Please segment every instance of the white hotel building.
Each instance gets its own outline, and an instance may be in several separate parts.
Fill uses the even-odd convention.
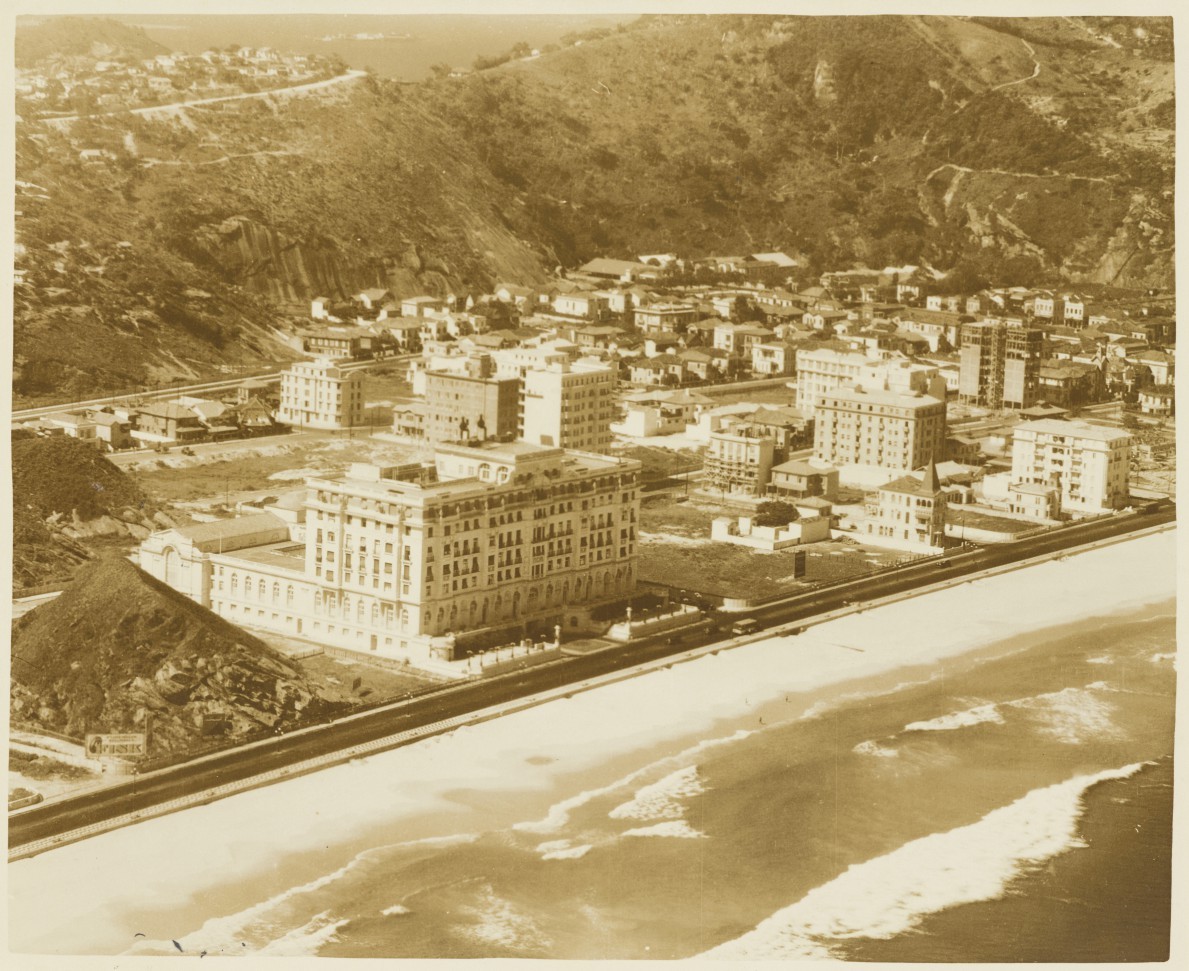
[[[299,427],[329,430],[355,427],[363,424],[364,405],[362,388],[364,375],[361,371],[348,371],[329,359],[322,358],[312,361],[298,362],[282,373],[280,406],[276,417],[282,423]]]
[[[315,642],[417,662],[431,657],[452,658],[471,632],[507,632],[506,642],[520,639],[527,623],[540,630],[578,625],[590,606],[628,596],[636,584],[639,462],[518,442],[492,443],[477,446],[441,445],[432,461],[389,468],[353,464],[345,474],[308,479],[305,501],[279,504],[275,511],[151,534],[140,546],[140,564],[147,572],[234,623],[297,636]]]

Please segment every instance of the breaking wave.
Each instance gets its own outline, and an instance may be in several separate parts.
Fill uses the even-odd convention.
[[[1131,777],[1150,761],[1078,777],[1028,793],[1009,805],[993,810],[973,824],[911,841],[885,855],[852,866],[830,882],[813,889],[800,900],[759,923],[752,931],[703,953],[701,957],[717,959],[821,959],[842,957],[830,946],[851,939],[888,939],[912,929],[927,915],[958,905],[999,898],[1021,870],[1084,844],[1077,833],[1085,793],[1098,782]]]
[[[623,837],[657,837],[680,838],[705,838],[705,834],[694,829],[684,820],[673,820],[654,824],[650,826],[630,829],[623,833]]]
[[[684,814],[685,808],[679,800],[700,794],[705,790],[699,779],[697,766],[689,766],[671,773],[658,781],[639,789],[631,800],[615,807],[609,813],[609,818],[639,820],[680,819]]]
[[[571,812],[601,797],[611,795],[654,773],[659,768],[686,763],[692,758],[717,747],[740,741],[755,733],[751,730],[741,729],[726,737],[704,740],[675,755],[656,761],[602,787],[585,791],[561,801],[551,806],[545,817],[539,820],[516,822],[512,827],[515,831],[542,834],[557,833],[569,823]]]
[[[1004,719],[996,704],[990,703],[951,713],[929,720],[913,722],[905,726],[904,731],[948,731],[985,723],[1004,724]]]

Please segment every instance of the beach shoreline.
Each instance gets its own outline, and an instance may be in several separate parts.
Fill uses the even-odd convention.
[[[117,939],[130,943],[132,915],[170,917],[171,936],[184,938],[213,920],[208,895],[219,891],[223,915],[295,887],[374,846],[380,831],[389,845],[458,832],[459,824],[489,829],[538,822],[583,786],[615,781],[635,766],[777,718],[804,717],[808,711],[895,689],[901,681],[930,677],[943,664],[975,664],[1122,614],[1167,613],[1176,596],[1172,563],[1176,532],[1170,530],[831,620],[794,637],[776,637],[599,688],[376,756],[120,830],[9,865],[13,948],[42,954],[119,949]],[[159,855],[172,857],[169,871],[126,863]],[[89,906],[105,901],[95,918],[78,918]],[[185,840],[187,831],[211,835],[202,841]],[[1009,617],[992,605],[1012,603]],[[780,698],[792,696],[798,703],[782,708]]]

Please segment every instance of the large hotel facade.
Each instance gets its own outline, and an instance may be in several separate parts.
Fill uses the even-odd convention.
[[[626,597],[635,589],[640,464],[635,461],[520,442],[442,446],[436,449],[433,463],[414,463],[396,467],[353,465],[344,474],[308,479],[306,498],[238,519],[153,533],[140,546],[141,568],[230,621],[323,643],[412,661],[463,657],[467,641],[484,632],[516,641],[526,629],[578,626],[591,606]]]

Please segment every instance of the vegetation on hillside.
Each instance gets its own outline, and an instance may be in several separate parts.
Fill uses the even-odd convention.
[[[290,354],[273,336],[279,310],[301,312],[310,297],[385,285],[399,294],[483,291],[497,283],[542,281],[551,269],[601,255],[742,253],[781,249],[801,257],[809,274],[826,269],[920,263],[1002,283],[1047,279],[1164,287],[1172,281],[1172,74],[1164,54],[1165,20],[1037,19],[1025,23],[908,17],[831,18],[681,15],[646,18],[532,59],[517,58],[459,79],[440,75],[416,86],[370,77],[306,98],[223,102],[168,120],[118,114],[80,121],[65,131],[22,123],[17,141],[19,261],[29,285],[17,290],[14,389],[22,402],[62,389],[99,392],[217,371]],[[79,160],[84,147],[109,153],[100,165]]]

